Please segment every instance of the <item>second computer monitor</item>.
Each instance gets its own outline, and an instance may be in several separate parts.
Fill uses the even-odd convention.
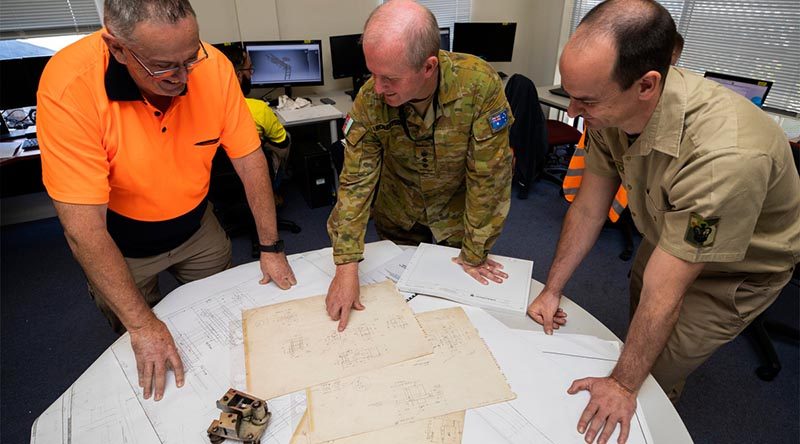
[[[748,78],[725,74],[710,72],[705,72],[704,77],[721,84],[726,87],[743,96],[759,107],[763,107],[764,102],[774,82],[763,80]]]
[[[0,76],[2,80],[0,84],[0,109],[5,110],[13,109],[36,105],[36,95],[40,78],[44,68],[51,56],[36,56],[30,57],[0,60]]]
[[[351,77],[361,76],[368,73],[361,43],[361,34],[349,34],[351,35],[329,36],[331,55],[332,77],[336,79]]]
[[[454,52],[473,54],[489,62],[512,62],[516,23],[470,23],[454,23],[454,32],[452,46]]]
[[[253,72],[251,80],[253,87],[286,87],[289,96],[291,86],[310,86],[323,84],[321,40],[307,40],[300,41],[246,42],[245,46],[253,66]]]

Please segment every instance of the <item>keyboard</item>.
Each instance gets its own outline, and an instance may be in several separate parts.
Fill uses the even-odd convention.
[[[337,119],[342,117],[342,112],[332,105],[325,104],[290,110],[275,110],[275,113],[287,124],[295,124],[318,121]]]

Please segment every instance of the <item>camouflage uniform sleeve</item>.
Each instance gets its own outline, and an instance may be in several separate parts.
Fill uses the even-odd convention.
[[[364,239],[372,202],[380,174],[383,149],[379,139],[369,128],[365,118],[364,105],[361,95],[359,95],[348,118],[353,121],[345,124],[345,149],[343,169],[339,179],[340,183],[337,195],[337,201],[327,223],[327,229],[332,245],[334,262],[338,265],[363,260]]]
[[[499,77],[495,77],[480,87],[478,94],[484,96],[476,101],[475,119],[472,125],[471,147],[468,151],[466,182],[466,201],[464,217],[465,234],[460,256],[462,260],[471,265],[477,265],[485,260],[501,231],[510,208],[510,203],[512,176],[512,152],[509,145],[509,128],[514,121]]]

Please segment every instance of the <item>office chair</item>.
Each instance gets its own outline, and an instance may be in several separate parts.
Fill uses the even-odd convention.
[[[514,154],[514,180],[519,186],[518,199],[527,199],[531,182],[542,173],[547,150],[547,129],[545,125],[545,118],[540,105],[537,92],[534,83],[524,75],[514,74],[509,79],[505,88],[505,93],[515,120],[509,131],[509,141]]]
[[[548,152],[549,158],[544,169],[544,177],[558,184],[562,184],[568,168],[569,162],[575,150],[575,146],[579,141],[581,137],[581,133],[574,127],[558,120],[548,119],[546,122],[549,148]]]
[[[571,126],[560,121],[546,119],[540,105],[535,85],[529,78],[519,74],[513,74],[504,89],[516,122],[510,128],[509,139],[515,157],[514,176],[519,188],[518,199],[527,199],[532,180],[542,177],[560,185],[566,172],[571,152],[580,139],[581,133]],[[548,156],[551,160],[549,164],[545,161]]]
[[[756,370],[757,377],[765,381],[772,381],[779,373],[782,367],[771,338],[770,334],[782,337],[797,345],[800,341],[800,332],[797,327],[779,323],[767,319],[767,310],[758,316],[747,329],[753,339],[762,359],[762,363]],[[789,301],[795,301],[800,287],[800,268],[796,267],[792,278],[774,304]],[[790,147],[798,173],[800,175],[800,145],[790,141]],[[797,307],[792,310],[788,310],[789,313],[797,313]]]
[[[208,198],[214,206],[214,211],[226,233],[231,236],[247,233],[251,236],[251,253],[253,258],[260,257],[259,242],[256,230],[255,222],[248,204],[244,187],[235,171],[231,162],[223,148],[219,147],[213,160]],[[277,224],[278,230],[287,231],[298,234],[302,229],[295,222],[277,217]],[[271,155],[266,155],[271,183],[275,183]]]

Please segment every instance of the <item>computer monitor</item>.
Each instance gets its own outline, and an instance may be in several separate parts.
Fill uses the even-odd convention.
[[[440,39],[440,48],[443,50],[450,51],[451,47],[450,40],[451,42],[450,33],[450,28],[444,27],[439,27]]]
[[[245,46],[253,66],[253,71],[251,82],[253,87],[284,87],[286,95],[292,97],[291,86],[307,86],[322,85],[324,81],[321,55],[322,47],[320,40],[299,40],[297,41],[279,41],[245,42]]]
[[[516,23],[458,23],[454,23],[452,46],[454,52],[473,54],[487,61],[494,62],[512,62]]]
[[[51,56],[37,56],[0,60],[0,76],[2,80],[0,84],[0,109],[5,110],[13,109],[36,105],[36,94],[41,75],[46,64]]]
[[[361,40],[362,34],[348,34],[350,35],[329,36],[331,52],[332,75],[334,79],[352,77],[353,89],[344,91],[354,99],[360,88],[366,81],[369,77],[370,73],[366,65]]]
[[[706,71],[704,77],[719,83],[737,93],[745,97],[756,105],[762,107],[773,83],[772,81],[761,80],[748,78],[725,74],[710,72]]]
[[[349,34],[351,35],[329,36],[331,54],[332,76],[335,79],[359,76],[369,72],[366,65],[361,40],[362,34]]]

